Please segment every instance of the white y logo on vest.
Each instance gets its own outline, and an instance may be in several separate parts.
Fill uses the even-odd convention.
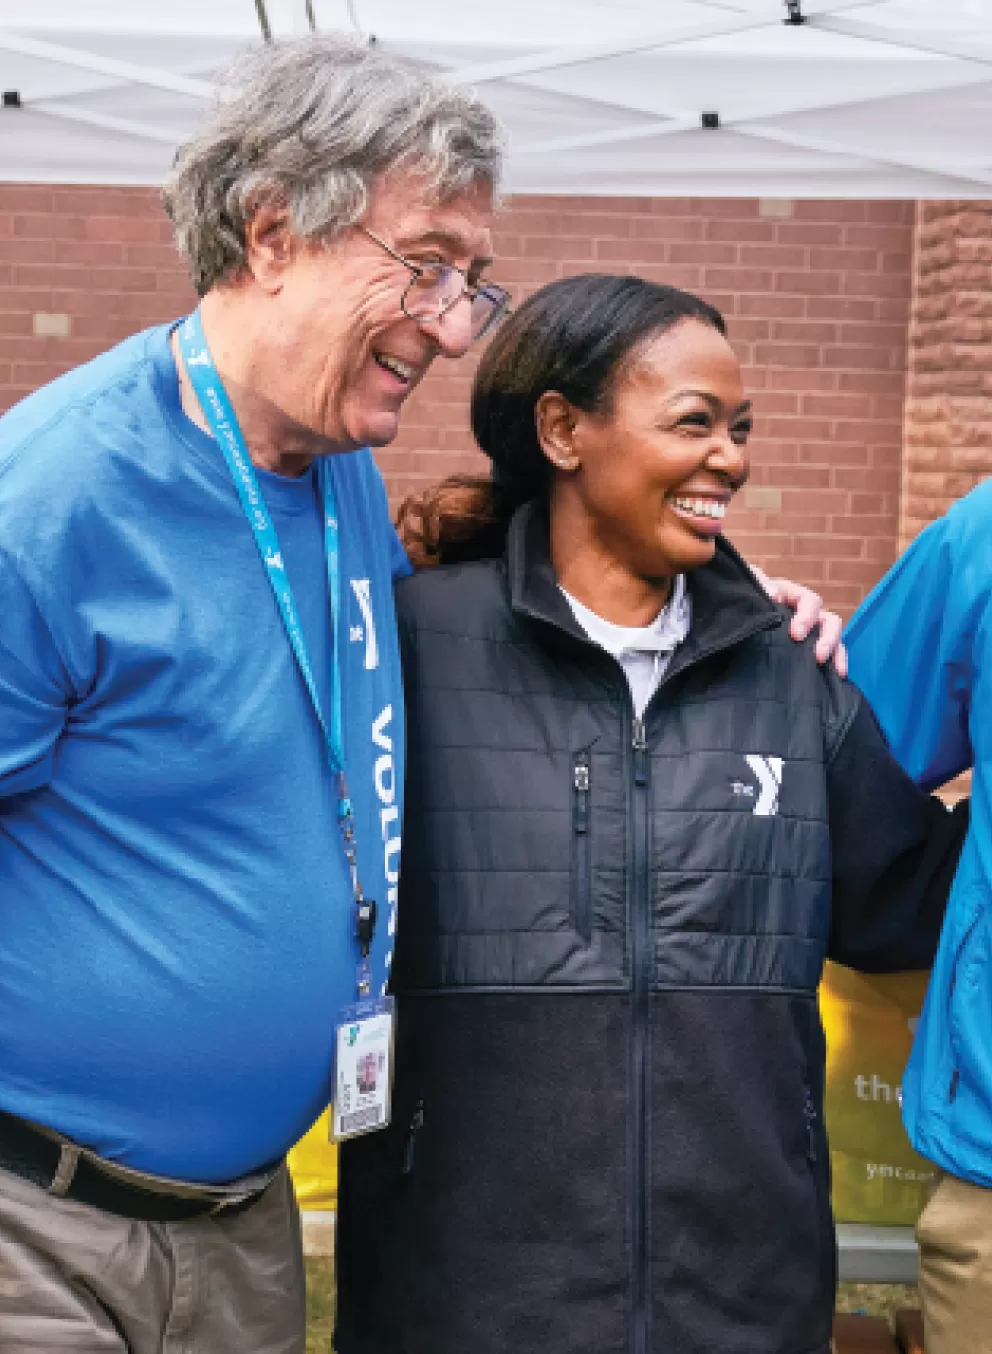
[[[758,781],[759,794],[753,808],[753,815],[758,816],[774,816],[778,814],[779,794],[783,772],[783,758],[748,753],[745,760]]]
[[[351,640],[365,638],[365,670],[370,671],[378,668],[379,656],[372,609],[370,579],[351,579],[351,586],[362,613],[364,624],[364,637],[360,627],[352,627]]]

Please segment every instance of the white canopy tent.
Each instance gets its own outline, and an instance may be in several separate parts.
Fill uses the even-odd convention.
[[[538,0],[191,0],[154,4],[107,0],[0,0],[0,181],[157,184],[177,144],[197,124],[217,71],[267,29],[276,37],[317,29],[351,31],[479,89],[510,130],[509,189],[526,194],[992,197],[992,0]]]
[[[347,31],[476,88],[510,130],[509,191],[516,193],[661,196],[992,198],[992,0],[171,0],[161,4],[127,0],[0,0],[0,182],[158,185],[178,144],[198,124],[218,71],[249,44],[317,29]],[[842,1277],[913,1280],[916,1256],[909,1229],[847,1227],[840,1229]]]

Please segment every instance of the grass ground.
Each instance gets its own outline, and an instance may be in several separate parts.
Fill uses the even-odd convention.
[[[837,1310],[841,1312],[861,1312],[886,1318],[892,1323],[895,1313],[901,1308],[919,1308],[919,1294],[915,1286],[899,1285],[842,1283],[838,1293]]]
[[[307,1288],[307,1314],[308,1320],[306,1354],[331,1354],[334,1308],[334,1262],[332,1258],[307,1257],[306,1262]]]
[[[332,1258],[307,1258],[308,1334],[306,1348],[307,1354],[331,1354],[332,1346],[334,1295],[334,1276]],[[861,1311],[891,1319],[899,1308],[919,1306],[917,1290],[913,1287],[895,1285],[841,1284],[838,1296],[838,1310],[844,1312]]]

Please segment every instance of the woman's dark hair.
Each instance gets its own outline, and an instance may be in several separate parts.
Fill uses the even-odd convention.
[[[552,471],[538,440],[535,418],[536,401],[547,391],[556,391],[585,412],[607,412],[619,377],[646,342],[690,318],[726,334],[724,319],[716,309],[694,295],[634,276],[586,274],[555,281],[531,295],[502,325],[484,353],[474,381],[471,400],[471,425],[476,441],[492,462],[492,477],[455,476],[405,500],[398,511],[397,528],[415,566],[492,557],[501,554],[509,521],[518,506],[548,493]]]

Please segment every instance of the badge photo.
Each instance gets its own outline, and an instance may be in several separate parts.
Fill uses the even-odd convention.
[[[389,1123],[392,1078],[394,1013],[393,999],[389,997],[363,1003],[346,1011],[337,1028],[333,1110],[331,1122],[331,1136],[338,1141],[383,1128]]]

